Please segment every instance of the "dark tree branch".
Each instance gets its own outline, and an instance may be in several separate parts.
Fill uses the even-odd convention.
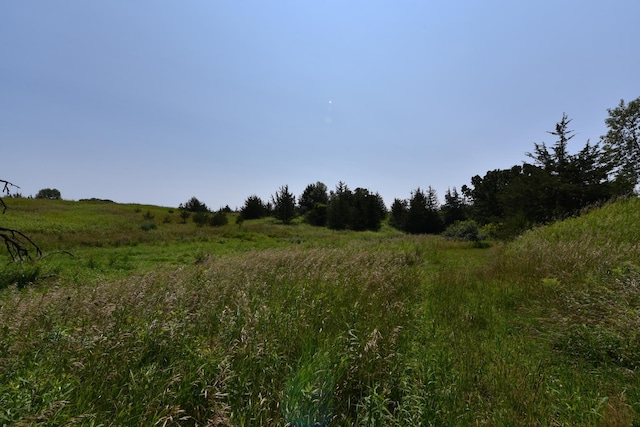
[[[23,233],[14,229],[4,227],[0,227],[0,238],[4,242],[6,249],[13,261],[20,261],[31,258],[32,251],[35,251],[38,257],[42,256],[42,252],[40,248],[33,240]],[[0,179],[0,184],[2,184],[2,193],[8,196],[10,193],[10,187],[20,188],[20,187],[8,181]],[[2,214],[6,213],[7,207],[1,196],[0,199],[0,205],[2,208]]]
[[[38,257],[42,256],[42,252],[39,246],[23,233],[17,230],[3,227],[0,227],[0,237],[4,242],[7,250],[13,261],[20,261],[31,257],[32,250],[34,250]]]
[[[6,194],[7,196],[11,193],[9,187],[11,187],[20,188],[20,187],[8,181],[0,179],[0,183],[1,185],[2,183],[3,187],[2,193]],[[7,206],[1,196],[0,198],[0,205],[2,208],[2,213],[4,214],[7,208]]]

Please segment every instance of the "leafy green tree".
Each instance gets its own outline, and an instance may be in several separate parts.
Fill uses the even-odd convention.
[[[317,203],[312,210],[306,212],[304,217],[304,221],[309,224],[316,226],[326,226],[328,219],[328,211],[329,205],[327,204]]]
[[[622,185],[635,186],[640,179],[640,96],[626,105],[623,99],[615,109],[607,109],[609,116],[605,121],[608,128],[607,134],[601,137],[605,150],[608,154],[612,169],[617,179]]]
[[[38,199],[60,200],[61,200],[61,194],[59,190],[57,189],[46,188],[38,191],[36,195],[37,200]]]
[[[269,210],[268,206],[263,202],[261,198],[256,195],[250,195],[245,201],[244,205],[241,210],[241,213],[243,220],[257,219],[265,217],[268,214]]]
[[[285,224],[290,224],[295,215],[295,197],[289,190],[288,185],[283,185],[272,197],[273,209],[275,218],[281,221]]]
[[[501,202],[501,197],[516,175],[520,173],[520,166],[517,171],[511,170],[497,170],[488,171],[483,177],[476,175],[471,178],[471,187],[463,186],[463,193],[472,203],[472,217],[480,224],[496,223],[501,221],[505,213],[504,205]]]
[[[327,222],[329,195],[327,187],[324,183],[318,181],[314,184],[309,184],[305,189],[298,199],[298,203],[301,214],[303,214],[305,222],[318,226],[325,226]]]
[[[312,210],[319,204],[328,205],[329,201],[329,196],[327,186],[319,181],[314,184],[309,184],[305,189],[298,199],[298,202],[302,215]]]

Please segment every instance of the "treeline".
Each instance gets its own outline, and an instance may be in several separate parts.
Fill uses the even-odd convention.
[[[608,131],[596,145],[587,141],[579,151],[570,154],[569,144],[576,135],[569,127],[571,121],[565,113],[553,131],[547,132],[556,139],[549,147],[546,143],[535,143],[531,153],[526,153],[527,161],[509,168],[488,171],[485,175],[472,177],[470,185],[464,185],[459,193],[456,188],[448,189],[442,205],[433,187],[413,189],[408,199],[395,199],[388,211],[381,195],[364,188],[351,189],[341,181],[331,192],[323,182],[310,183],[297,198],[285,184],[266,202],[256,195],[249,196],[240,210],[238,222],[271,216],[289,225],[297,216],[309,224],[340,230],[379,230],[385,220],[393,227],[409,233],[447,233],[454,236],[477,239],[480,226],[493,237],[509,237],[535,225],[545,223],[578,213],[585,207],[617,197],[632,194],[640,178],[640,97],[627,105],[623,100],[616,108],[607,110],[610,116],[605,120]],[[226,225],[226,213],[232,211],[227,207],[212,214],[203,203],[194,198],[180,207],[184,221],[191,215],[197,224]]]

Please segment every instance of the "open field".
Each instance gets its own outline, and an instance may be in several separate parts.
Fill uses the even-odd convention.
[[[640,200],[632,199],[608,205],[576,218],[526,233],[514,241],[483,249],[433,236],[407,236],[385,226],[380,232],[339,232],[298,223],[286,227],[269,219],[228,225],[218,228],[181,224],[178,211],[160,207],[91,202],[9,199],[2,225],[23,230],[43,248],[45,259],[19,266],[2,263],[0,286],[0,425],[203,425],[235,426],[276,425],[387,426],[532,425],[631,426],[640,424]]]

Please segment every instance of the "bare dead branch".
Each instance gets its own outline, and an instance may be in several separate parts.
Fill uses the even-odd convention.
[[[4,243],[8,253],[13,261],[22,261],[26,259],[31,259],[31,255],[34,250],[38,257],[42,257],[42,252],[40,248],[33,240],[23,233],[14,229],[4,227],[0,227],[0,238]],[[10,193],[10,187],[20,188],[20,187],[8,181],[0,179],[0,185],[2,185],[2,191],[0,192],[8,196]],[[0,205],[2,208],[2,215],[7,211],[7,206],[1,196],[0,199]]]
[[[3,227],[0,227],[0,237],[4,242],[7,250],[13,261],[21,261],[25,259],[31,259],[32,252],[34,251],[38,257],[42,257],[42,251],[38,245],[33,240],[23,233],[17,230]]]
[[[8,181],[0,179],[0,183],[3,187],[2,191],[6,196],[10,195],[10,187],[14,187],[19,189],[20,187]],[[0,198],[0,205],[2,208],[2,213],[4,214],[7,209],[7,206],[1,196]]]

